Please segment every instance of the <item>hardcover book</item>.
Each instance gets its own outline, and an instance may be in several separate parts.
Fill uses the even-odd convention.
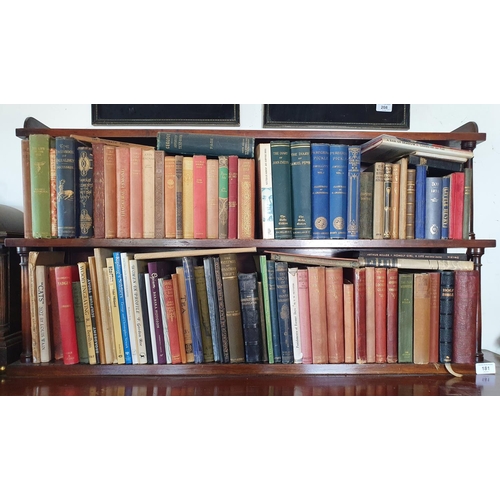
[[[359,210],[360,188],[360,170],[361,166],[360,153],[360,146],[348,146],[348,172],[347,195],[347,239],[359,239]]]
[[[390,210],[391,217],[390,230],[391,231],[390,236],[391,239],[399,239],[399,221],[400,199],[401,170],[401,165],[398,163],[392,163],[392,182],[391,187]]]
[[[356,363],[363,364],[367,362],[367,349],[366,326],[366,268],[353,269],[354,301],[355,323],[355,351]]]
[[[426,166],[420,165],[416,167],[415,192],[415,239],[425,239],[425,220],[426,198],[426,179],[427,175]]]
[[[165,319],[167,323],[168,338],[170,347],[171,359],[171,364],[182,364],[184,358],[185,360],[185,350],[184,339],[182,330],[179,330],[179,323],[177,315],[174,292],[174,284],[171,276],[166,276],[162,279],[163,293],[165,304]],[[181,348],[184,352],[182,356],[181,352]]]
[[[182,166],[182,226],[183,238],[188,239],[194,238],[194,168],[193,157],[184,156]]]
[[[222,344],[220,320],[218,307],[217,288],[215,277],[215,272],[213,258],[211,257],[203,257],[203,263],[207,294],[207,299],[211,332],[212,336],[212,349],[215,362],[219,363],[223,362]]]
[[[128,201],[130,213],[130,238],[135,239],[143,238],[143,217],[146,209],[151,212],[155,209],[151,204],[151,200],[154,200],[154,194],[143,207],[143,178],[142,155],[142,148],[131,146],[129,149],[129,157],[130,165],[129,170],[130,178],[129,182],[130,186],[130,197]]]
[[[218,166],[218,160],[210,157],[207,161],[207,239],[218,239],[218,229],[219,221],[218,214],[219,194],[218,175],[219,177]]]
[[[87,262],[77,262],[81,292],[85,326],[89,364],[94,365],[99,364],[98,360],[99,358],[99,352],[96,333],[94,333],[90,309],[89,294],[87,278]]]
[[[383,268],[374,268],[374,288],[375,294],[374,303],[375,325],[375,363],[384,363],[388,362],[387,355],[388,333],[388,323],[389,311],[387,297],[388,292],[387,273],[387,269]],[[394,310],[390,312],[394,315]]]
[[[181,318],[177,325],[182,329],[184,348],[186,355],[186,363],[194,363],[193,343],[189,318],[189,314],[187,302],[187,294],[183,266],[176,267],[176,272],[171,275],[173,281],[174,291],[174,297],[178,319]]]
[[[238,173],[238,166],[239,160],[237,156],[231,155],[228,158],[228,239],[236,239],[238,236],[238,206],[239,202],[238,197],[239,184]]]
[[[415,166],[420,165],[426,165],[431,175],[443,175],[454,172],[462,171],[464,167],[464,161],[457,161],[457,157],[450,156],[449,159],[444,155],[439,154],[434,157],[420,153],[411,154],[406,157],[408,164]]]
[[[345,350],[344,363],[356,363],[355,348],[355,311],[354,288],[353,282],[344,282],[343,286],[344,304],[344,340]]]
[[[367,363],[376,363],[376,328],[375,305],[375,270],[379,268],[367,267],[365,271],[366,275],[366,308],[365,312],[366,316],[366,341]]]
[[[118,294],[116,276],[113,256],[106,258],[107,272],[107,280],[109,291],[109,295],[111,319],[111,323],[115,348],[115,353],[117,361],[117,364],[126,364],[125,352],[124,348],[123,337],[121,326],[120,313],[118,301]],[[129,359],[129,363],[131,363],[131,356]]]
[[[292,186],[290,160],[290,141],[271,141],[271,160],[273,193],[274,229],[275,239],[292,239],[292,222],[293,218],[292,203]]]
[[[219,172],[219,206],[219,218],[218,235],[219,239],[227,239],[228,235],[228,207],[229,181],[228,160],[228,156],[221,156],[218,158]]]
[[[310,316],[311,322],[312,358],[313,364],[324,364],[328,363],[328,339],[326,293],[326,280],[325,267],[308,267]]]
[[[117,238],[117,183],[116,160],[116,147],[108,145],[104,145],[104,182],[105,186],[104,195],[104,214],[105,238]]]
[[[207,157],[204,155],[194,155],[193,159],[193,236],[197,239],[207,239]]]
[[[407,174],[407,191],[406,214],[406,239],[415,239],[415,219],[416,177],[416,169],[408,169]]]
[[[146,287],[149,287],[149,276],[145,270],[138,269],[138,283],[141,309],[142,313],[142,319],[144,330],[144,338],[146,350],[146,364],[154,364],[152,338],[150,324],[150,317],[148,301],[148,292]]]
[[[98,239],[105,238],[105,188],[104,165],[104,144],[92,144],[93,162],[93,168],[94,172],[93,179],[94,183],[93,188],[94,193],[93,200],[93,213],[100,214],[93,222],[94,237]]]
[[[413,301],[414,273],[401,273],[399,276],[398,299],[398,363],[413,363]]]
[[[155,234],[156,218],[157,214],[163,215],[163,197],[157,199],[156,192],[156,177],[155,154],[155,150],[145,150],[141,148],[131,148],[131,191],[133,207],[131,209],[131,238],[154,238]]]
[[[399,202],[399,222],[398,220],[399,233],[398,235],[399,239],[406,239],[407,206],[407,193],[408,171],[408,162],[406,158],[402,158],[397,162],[400,166],[400,179]]]
[[[242,324],[244,340],[245,360],[248,363],[258,363],[262,362],[262,339],[257,279],[257,272],[251,273],[238,273],[238,279],[241,309]]]
[[[177,200],[176,187],[177,183],[176,164],[176,158],[172,156],[165,156],[162,161],[163,175],[157,174],[156,178],[156,182],[162,182],[162,189],[155,185],[156,190],[155,199],[160,201],[155,202],[155,206],[161,205],[163,199],[163,217],[156,217],[155,224],[155,237],[164,237],[168,239],[175,239],[177,236],[177,224],[176,219],[177,215]],[[159,226],[163,223],[162,227]],[[158,163],[161,161],[158,159]]]
[[[330,144],[329,167],[329,202],[330,238],[337,239],[345,239],[347,236],[347,211],[348,169],[348,145]]]
[[[167,318],[166,309],[166,303],[164,293],[164,288],[163,284],[165,277],[158,277],[158,290],[160,301],[160,311],[162,319],[162,324],[163,338],[165,347],[166,359],[166,364],[172,364],[172,357],[171,352]]]
[[[300,328],[300,313],[298,299],[298,267],[288,267],[288,279],[290,303],[290,311],[291,323],[294,363],[302,363],[303,359]]]
[[[426,188],[425,227],[425,239],[441,239],[442,213],[442,177],[426,177]]]
[[[149,273],[145,271],[143,274],[144,281],[144,285],[146,296],[147,309],[147,313],[149,324],[152,364],[158,364],[158,355],[156,341],[156,335],[154,327],[155,322],[154,317],[153,307],[151,291],[151,285]]]
[[[440,286],[441,272],[429,272],[430,280],[430,330],[429,341],[430,345],[429,350],[429,363],[439,363],[439,334],[440,312]]]
[[[50,288],[49,287],[49,271],[47,266],[41,265],[37,265],[35,270],[37,285],[37,306],[38,328],[40,351],[40,363],[49,363],[52,359],[51,327],[49,320]]]
[[[270,364],[274,364],[274,354],[273,343],[272,324],[270,302],[269,284],[267,260],[265,255],[260,255],[259,257],[260,271],[262,287],[262,297],[266,335],[266,344],[268,355],[268,361]]]
[[[463,239],[470,239],[470,227],[472,204],[472,180],[473,172],[472,168],[468,167],[464,169],[464,188],[463,211]]]
[[[450,175],[442,176],[442,193],[441,204],[442,208],[441,219],[441,239],[449,239],[449,233],[450,211],[450,193],[451,179]]]
[[[290,300],[288,278],[288,264],[284,262],[275,262],[275,276],[276,298],[278,313],[278,323],[280,335],[281,355],[283,364],[294,364],[293,343],[290,304]]]
[[[373,239],[383,239],[384,233],[384,178],[385,164],[382,162],[375,162],[372,167],[374,175],[373,198]]]
[[[392,221],[391,212],[392,181],[392,169],[393,165],[390,163],[385,163],[384,168],[384,193],[383,214],[384,212],[383,221],[383,239],[390,239],[392,232],[391,225]]]
[[[229,347],[229,340],[228,325],[225,302],[225,295],[222,277],[220,257],[218,256],[211,257],[213,262],[217,297],[221,335],[222,363],[230,363],[231,361]]]
[[[175,158],[171,156],[167,166],[166,156],[163,151],[159,151],[143,150],[143,206],[145,204],[143,218],[143,237],[147,239],[151,233],[157,239],[167,238],[175,238]],[[154,216],[147,215],[146,207],[150,205],[150,199],[154,199]],[[152,188],[148,184],[148,179],[153,179],[153,184]],[[167,210],[166,205],[167,198],[171,204]],[[166,217],[170,217],[167,223]],[[168,227],[168,236],[166,235]]]
[[[77,212],[79,215],[77,234],[82,238],[89,238],[94,237],[94,198],[95,194],[94,171],[94,162],[93,151],[91,147],[77,147],[76,154],[78,169],[78,208]]]
[[[133,364],[139,364],[139,344],[138,333],[136,327],[133,298],[132,295],[132,287],[130,271],[130,260],[133,259],[133,254],[125,252],[120,252],[121,266],[121,270],[125,303],[125,307],[128,326],[129,338]]]
[[[74,315],[74,319],[76,331],[78,349],[79,363],[84,364],[89,364],[86,329],[81,290],[80,281],[79,277],[75,276],[75,281],[72,282],[72,291]]]
[[[329,232],[330,228],[329,219],[329,208],[330,190],[329,171],[330,145],[325,143],[311,143],[311,185],[312,237],[314,239],[329,239]]]
[[[343,363],[345,356],[344,333],[343,285],[343,269],[339,267],[331,267],[325,269],[325,289],[326,297],[327,329],[328,363]]]
[[[193,261],[194,269],[194,274],[198,304],[199,315],[204,361],[206,363],[214,362],[214,357],[212,335],[209,312],[207,287],[203,265],[195,265]]]
[[[292,195],[292,237],[295,239],[312,239],[312,233],[311,178],[311,146],[310,141],[292,141],[290,147],[290,160]]]
[[[387,327],[387,363],[398,363],[398,318],[399,297],[398,293],[399,289],[399,271],[395,268],[387,269],[387,313],[386,317]]]
[[[450,220],[449,239],[462,239],[463,235],[464,200],[465,180],[465,176],[464,172],[458,172],[451,174],[450,193]]]
[[[430,351],[430,277],[428,273],[415,273],[414,278],[414,316],[413,335],[414,339],[413,348],[413,362],[416,364],[428,364]]]
[[[31,192],[30,155],[30,140],[29,139],[21,139],[21,152],[22,176],[23,210],[24,234],[25,238],[33,238],[32,225],[32,202],[31,198],[32,194]]]
[[[90,255],[88,258],[88,270],[89,292],[89,296],[91,300],[91,310],[94,309],[95,327],[97,331],[97,335],[100,355],[100,364],[106,364],[106,358],[104,334],[102,326],[102,317],[100,303],[100,290],[98,284],[96,261],[94,256]]]
[[[237,212],[238,216],[237,229],[237,235],[238,239],[255,239],[255,227],[256,211],[255,207],[256,197],[256,178],[255,159],[250,159],[240,158],[238,161],[238,204]]]
[[[138,364],[145,364],[147,361],[146,337],[150,334],[146,333],[143,315],[143,309],[140,288],[140,279],[138,263],[135,259],[128,258],[130,282],[132,305],[133,312],[132,317],[135,324],[135,328],[137,340]]]
[[[184,203],[183,198],[183,156],[179,155],[175,155],[175,189],[176,203],[175,207],[176,219],[176,238],[183,238],[183,207]]]
[[[360,220],[359,235],[360,239],[373,239],[373,206],[374,172],[368,171],[362,171],[360,174]]]
[[[123,239],[130,238],[130,217],[131,213],[130,194],[130,148],[125,146],[120,146],[116,148],[116,198],[117,230],[116,237]]]
[[[271,260],[266,260],[269,298],[269,306],[271,326],[272,347],[274,360],[275,363],[282,363],[281,346],[279,324],[279,314],[276,291],[275,262]]]
[[[76,204],[77,199],[76,192],[77,167],[76,146],[76,141],[69,137],[56,137],[55,141],[56,153],[56,174],[57,196],[57,217],[58,237],[63,238],[75,238],[77,234],[76,229],[76,215],[77,211]]]
[[[300,329],[302,356],[302,364],[312,364],[312,349],[311,328],[310,313],[309,290],[308,270],[299,268],[297,273],[298,275],[298,294]]]
[[[453,353],[453,330],[454,308],[454,291],[455,287],[454,282],[455,275],[454,271],[443,271],[441,274],[440,289],[440,305],[439,328],[439,363],[451,362]]]
[[[261,224],[262,239],[274,239],[274,223],[273,200],[272,172],[271,167],[271,150],[270,143],[261,143],[256,146],[256,155],[258,175],[258,183],[259,205],[258,205]]]

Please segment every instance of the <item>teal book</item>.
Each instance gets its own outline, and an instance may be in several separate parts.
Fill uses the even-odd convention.
[[[291,319],[290,297],[288,279],[288,262],[275,261],[275,274],[277,307],[281,349],[282,359],[282,364],[294,364],[293,343],[293,339]]]
[[[359,215],[360,195],[360,183],[361,161],[361,146],[349,146],[348,149],[347,202],[347,239],[359,239],[359,225],[360,219]]]
[[[78,176],[78,222],[78,235],[82,238],[90,238],[94,236],[94,220],[93,216],[94,196],[94,164],[93,151],[92,147],[77,147],[77,154]]]
[[[399,277],[398,296],[398,363],[413,363],[413,291],[414,273],[400,273]]]
[[[117,295],[121,329],[124,353],[125,364],[132,364],[132,356],[130,339],[129,334],[129,329],[125,296],[124,282],[122,270],[121,256],[121,252],[113,252],[113,260],[115,271]]]
[[[274,363],[282,363],[281,345],[280,338],[280,332],[278,318],[279,317],[278,310],[276,286],[275,269],[275,261],[267,260],[266,264],[267,270],[268,289],[269,295],[269,309],[271,326],[272,350],[274,359]]]
[[[310,141],[292,141],[290,147],[291,179],[292,183],[292,237],[295,239],[312,239],[312,217],[311,194],[311,146]]]
[[[260,270],[262,286],[262,298],[264,311],[264,315],[268,360],[269,364],[274,364],[274,354],[272,332],[272,326],[270,304],[269,282],[268,277],[268,269],[266,255],[260,255],[259,258]]]
[[[345,239],[347,236],[347,210],[348,166],[348,146],[340,144],[330,144],[329,167],[329,191],[330,195],[329,202],[329,217],[330,223],[329,234],[331,239]]]
[[[329,228],[329,168],[330,148],[329,144],[323,143],[311,143],[311,195],[312,217],[312,239],[330,239]]]
[[[293,234],[292,185],[291,170],[291,160],[290,141],[271,141],[271,167],[272,171],[273,203],[274,227],[275,239],[293,239]]]
[[[57,230],[59,238],[75,238],[77,235],[77,222],[76,218],[77,210],[77,171],[76,140],[70,137],[56,137],[55,142],[55,156],[57,199]]]

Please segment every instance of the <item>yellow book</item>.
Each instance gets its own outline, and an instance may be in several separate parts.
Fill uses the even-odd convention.
[[[124,348],[122,335],[118,302],[118,297],[116,287],[116,283],[114,266],[113,257],[107,257],[106,261],[108,276],[109,299],[110,303],[109,303],[111,314],[111,318],[115,348],[117,364],[125,364]]]

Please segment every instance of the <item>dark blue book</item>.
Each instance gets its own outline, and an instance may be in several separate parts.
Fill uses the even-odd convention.
[[[348,146],[348,169],[347,192],[347,239],[359,239],[359,216],[360,194],[361,153],[361,146]]]
[[[186,296],[189,319],[191,329],[194,360],[195,363],[204,363],[204,356],[202,340],[202,333],[201,329],[199,308],[194,271],[194,265],[192,257],[183,257],[182,259],[184,274],[186,289]]]
[[[440,283],[440,308],[439,331],[439,363],[451,362],[453,350],[453,333],[454,311],[454,293],[455,285],[454,280],[455,276],[454,271],[442,271]]]
[[[426,219],[425,226],[425,239],[441,239],[442,213],[442,177],[426,177],[426,204],[425,215]]]
[[[121,256],[121,252],[113,252],[113,260],[115,273],[117,294],[119,312],[121,329],[124,351],[125,364],[132,364],[132,356],[130,339],[129,334],[129,329],[125,297],[124,283],[122,269]]]
[[[347,227],[348,223],[347,216],[347,207],[348,199],[347,195],[348,183],[348,145],[330,144],[329,167],[329,222],[330,220],[329,235],[331,239],[345,239],[347,236]]]
[[[240,298],[242,322],[244,341],[245,357],[246,363],[258,363],[262,362],[262,354],[263,350],[262,339],[262,326],[260,320],[260,306],[258,289],[257,272],[250,273],[238,273],[238,278]]]
[[[293,346],[293,338],[291,320],[291,314],[289,294],[288,273],[288,266],[287,262],[275,261],[276,294],[278,315],[278,320],[280,335],[280,340],[282,359],[282,364],[287,364],[294,363]]]
[[[217,302],[221,332],[221,338],[222,360],[223,363],[230,363],[229,341],[228,326],[225,303],[224,292],[220,259],[219,257],[212,257],[217,295]]]
[[[94,223],[93,216],[94,194],[94,168],[93,151],[92,147],[77,147],[78,178],[78,184],[79,191],[78,202],[78,233],[80,238],[90,238],[94,236]]]
[[[271,260],[267,260],[266,264],[267,266],[267,274],[269,298],[269,304],[271,325],[271,329],[274,363],[282,363],[280,336],[278,317],[278,311],[276,291],[275,268],[275,262]]]
[[[56,137],[55,142],[55,160],[57,195],[57,232],[59,238],[75,238],[77,235],[77,224],[76,220],[77,208],[77,169],[76,146],[76,140],[70,137]]]
[[[427,173],[425,165],[416,165],[415,197],[415,239],[425,239],[425,218],[426,196],[425,198],[426,190],[426,181]]]
[[[151,339],[151,334],[149,318],[148,306],[147,297],[146,286],[149,286],[149,280],[146,285],[146,277],[144,272],[140,272],[138,278],[139,289],[140,299],[144,329],[144,335],[146,351],[146,359],[148,364],[153,364],[153,355]]]
[[[329,228],[329,163],[330,149],[329,144],[323,143],[311,143],[311,194],[312,216],[312,239],[330,239]]]
[[[214,357],[214,361],[219,363],[223,362],[222,344],[220,318],[219,314],[217,292],[214,263],[212,257],[205,257],[203,260],[207,293],[208,304],[210,324],[212,333],[212,342]]]
[[[312,239],[312,216],[311,193],[311,146],[310,141],[292,141],[290,148],[291,180],[292,182],[292,235],[294,239]]]
[[[290,157],[290,141],[271,141],[271,161],[273,196],[273,204],[274,226],[275,239],[292,239],[293,235],[292,183]]]
[[[450,205],[450,176],[448,175],[442,178],[442,208],[441,231],[441,239],[449,239]]]

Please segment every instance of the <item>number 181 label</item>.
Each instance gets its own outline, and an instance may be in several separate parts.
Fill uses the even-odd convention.
[[[495,374],[495,365],[496,364],[487,362],[485,363],[476,363],[476,374]]]

